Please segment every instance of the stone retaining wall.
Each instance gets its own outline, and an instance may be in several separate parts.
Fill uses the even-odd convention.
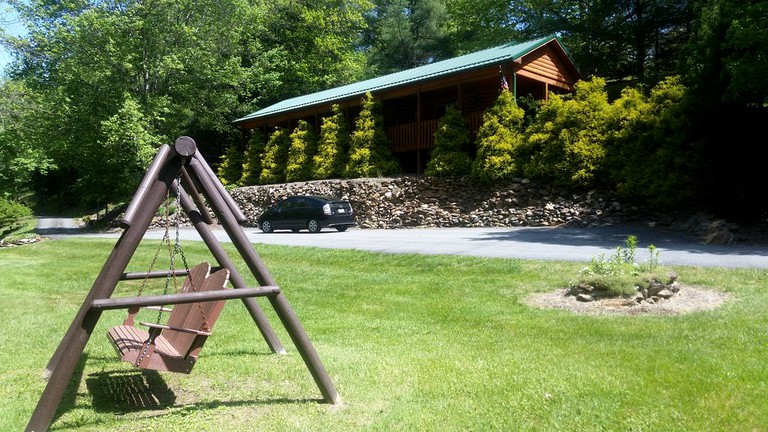
[[[480,184],[468,177],[446,179],[427,177],[398,177],[392,178],[330,180],[244,187],[232,190],[231,194],[248,217],[251,225],[255,225],[256,218],[269,206],[290,195],[327,195],[349,200],[357,214],[356,221],[360,228],[449,227],[542,226],[598,226],[626,221],[631,217],[613,194],[598,192],[576,193],[548,186],[537,185],[525,179],[516,179],[489,185]]]

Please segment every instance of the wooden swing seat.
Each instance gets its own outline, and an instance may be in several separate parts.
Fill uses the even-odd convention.
[[[136,327],[133,322],[139,308],[130,308],[128,316],[122,325],[111,328],[106,335],[122,360],[144,369],[184,373],[190,373],[210,332],[224,305],[225,300],[176,304],[170,313],[166,325],[141,322],[148,330]],[[209,263],[203,262],[191,270],[186,278],[182,287],[182,293],[224,290],[229,278],[229,270],[222,269],[210,274],[211,267]]]

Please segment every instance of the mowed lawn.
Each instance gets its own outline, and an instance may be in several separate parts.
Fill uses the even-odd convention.
[[[192,374],[142,373],[119,361],[104,335],[110,326],[122,322],[124,311],[106,311],[93,334],[52,426],[52,430],[105,431],[161,430],[166,431],[489,431],[768,431],[768,269],[677,268],[681,282],[728,292],[731,298],[719,309],[679,316],[582,316],[565,311],[536,309],[523,303],[528,294],[564,287],[585,264],[444,256],[402,255],[258,245],[258,250],[301,320],[344,401],[338,405],[325,404],[306,367],[266,301],[260,301],[289,354],[272,355],[242,303],[229,301]],[[23,430],[46,383],[40,376],[110,252],[115,240],[52,240],[29,246],[0,249],[0,292],[3,321],[0,336],[0,431]],[[158,243],[144,242],[128,269],[146,272]],[[211,259],[203,243],[188,242],[183,247],[190,266]],[[119,285],[117,296],[136,296],[142,282]],[[144,288],[144,294],[163,292],[162,280]],[[161,252],[155,270],[168,268],[167,253]]]

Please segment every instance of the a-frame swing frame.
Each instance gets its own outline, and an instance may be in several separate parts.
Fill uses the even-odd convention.
[[[46,367],[48,381],[25,431],[43,431],[48,429],[90,337],[104,310],[238,298],[242,300],[273,353],[286,353],[280,342],[254,297],[267,297],[308,368],[326,403],[339,403],[340,398],[326,370],[298,318],[271,274],[248,239],[240,224],[248,220],[213,172],[199,151],[193,139],[185,136],[177,139],[173,146],[163,145],[150,165],[121,222],[123,232],[104,265],[71,325]],[[110,298],[118,282],[141,276],[124,272],[169,189],[177,194],[182,208],[220,266],[230,270],[230,283],[236,289],[202,293],[174,294],[162,296],[127,298]],[[211,230],[212,220],[203,203],[198,190],[202,193],[214,214],[259,284],[260,288],[248,288],[244,279]],[[180,175],[185,186],[180,190],[176,186],[175,181]]]

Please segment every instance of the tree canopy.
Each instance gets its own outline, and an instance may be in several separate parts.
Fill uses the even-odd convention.
[[[149,153],[179,135],[194,135],[204,153],[214,161],[228,148],[244,148],[242,135],[230,125],[232,120],[286,98],[296,96],[514,41],[522,41],[554,33],[560,36],[585,79],[604,78],[610,98],[621,98],[620,88],[635,84],[651,87],[676,74],[690,91],[679,99],[690,122],[685,139],[707,166],[701,184],[721,192],[712,196],[735,196],[733,188],[750,197],[760,193],[743,185],[754,181],[746,172],[759,172],[768,151],[733,151],[732,140],[748,143],[764,120],[768,98],[768,28],[768,0],[386,0],[5,0],[16,12],[27,31],[18,37],[0,31],[0,42],[15,55],[0,88],[0,196],[13,198],[66,193],[68,199],[94,204],[123,199],[126,191],[134,189]],[[248,177],[263,174],[257,163],[249,163]],[[589,166],[575,168],[576,177],[589,178]],[[727,180],[717,179],[725,164]]]

